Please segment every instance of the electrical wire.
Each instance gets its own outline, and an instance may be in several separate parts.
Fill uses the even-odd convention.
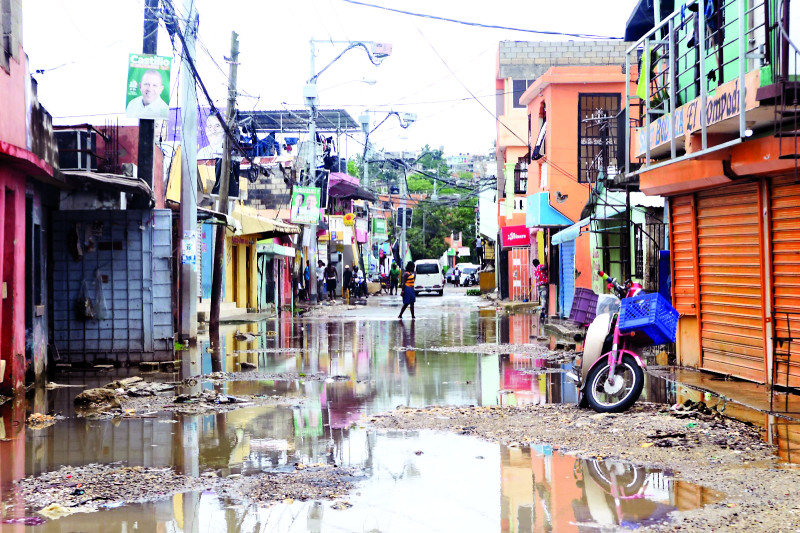
[[[524,146],[528,146],[528,142],[520,137],[498,117],[476,97],[472,91],[462,82],[449,65],[439,53],[431,42],[427,38],[421,30],[417,27],[416,29],[431,48],[435,54],[452,74],[458,83],[469,93],[473,100],[474,100],[501,125],[515,137],[522,142]],[[352,0],[342,0],[345,1],[354,1]]]
[[[581,33],[561,32],[542,30],[536,30],[485,24],[426,14],[412,12],[364,2],[356,0],[340,0],[346,3],[388,11],[410,16],[447,22],[487,29],[496,29],[544,35],[570,37],[589,39],[616,40],[622,40],[622,37],[615,37]]]

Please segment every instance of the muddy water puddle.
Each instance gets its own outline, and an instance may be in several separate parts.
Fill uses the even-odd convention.
[[[285,433],[275,433],[277,418],[246,412],[236,421],[230,412],[225,425],[237,436],[240,449],[219,453],[211,461],[206,451],[224,437],[207,433],[215,423],[198,419],[196,428],[183,430],[185,469],[196,472],[215,465],[220,475],[241,471],[246,475],[264,469],[287,468],[297,461],[336,461],[340,466],[356,466],[364,473],[351,494],[340,501],[292,501],[262,507],[224,499],[212,491],[183,493],[161,501],[69,516],[26,530],[35,531],[233,531],[237,532],[282,531],[494,531],[505,532],[602,530],[611,527],[634,527],[666,520],[670,511],[685,510],[717,500],[720,495],[673,479],[670,473],[617,462],[578,459],[555,452],[549,446],[512,448],[462,436],[425,431],[410,433],[368,431],[357,427],[344,433],[324,432],[315,439],[311,430],[301,431],[286,419]]]
[[[180,494],[168,500],[67,517],[29,530],[36,531],[259,531],[495,531],[584,530],[598,524],[641,524],[663,519],[669,511],[703,504],[705,500],[681,498],[682,487],[694,494],[706,494],[703,489],[680,484],[665,473],[622,465],[593,465],[546,449],[510,448],[461,436],[423,432],[414,435],[369,432],[357,426],[362,416],[392,410],[398,406],[461,405],[518,405],[578,401],[574,385],[564,376],[570,365],[523,353],[462,353],[456,347],[497,343],[522,346],[544,336],[543,345],[553,348],[558,341],[543,331],[535,315],[500,315],[493,312],[431,313],[414,322],[390,320],[379,312],[372,320],[272,320],[226,327],[219,357],[212,356],[204,339],[195,350],[182,352],[175,372],[140,373],[123,369],[102,372],[77,370],[56,376],[58,382],[96,387],[133,373],[154,381],[175,381],[216,371],[239,372],[248,367],[260,373],[298,376],[290,380],[260,379],[205,383],[196,386],[236,396],[268,395],[290,400],[291,405],[243,408],[223,414],[181,415],[163,412],[139,419],[93,420],[77,417],[71,402],[81,388],[36,389],[28,397],[0,406],[0,454],[5,462],[0,471],[1,500],[8,505],[4,517],[21,514],[12,480],[55,470],[61,466],[119,462],[131,466],[174,467],[177,472],[196,477],[210,471],[221,477],[293,469],[295,464],[325,463],[362,468],[365,477],[346,501],[353,507],[335,509],[332,502],[298,502],[259,507],[228,501],[209,491]],[[68,418],[42,430],[25,429],[24,420],[30,412],[60,412]],[[667,395],[663,380],[646,388],[643,400],[658,401]],[[621,486],[636,493],[625,495]],[[323,379],[304,378],[323,374]]]

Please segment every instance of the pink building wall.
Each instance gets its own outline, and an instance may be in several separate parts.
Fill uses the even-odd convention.
[[[25,209],[26,179],[25,175],[3,164],[0,159],[0,248],[0,289],[5,293],[0,306],[0,357],[5,363],[5,368],[0,385],[0,393],[10,393],[22,389],[24,385],[25,365],[25,322],[24,318],[25,304]]]

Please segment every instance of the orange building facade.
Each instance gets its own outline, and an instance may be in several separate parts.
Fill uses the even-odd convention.
[[[617,41],[567,42],[550,41],[540,42],[503,41],[499,44],[496,73],[497,109],[497,135],[496,154],[498,169],[496,213],[481,213],[480,217],[497,216],[499,230],[496,242],[498,279],[500,298],[525,301],[537,298],[535,284],[531,278],[534,258],[548,263],[549,255],[546,234],[542,225],[532,226],[528,221],[532,203],[553,216],[547,219],[555,228],[568,226],[577,220],[588,196],[588,186],[575,182],[562,184],[559,177],[555,177],[567,203],[546,203],[541,194],[551,192],[547,182],[542,188],[540,168],[531,164],[531,154],[540,127],[538,110],[534,112],[528,102],[521,101],[524,94],[531,94],[532,86],[547,87],[550,98],[560,102],[564,97],[560,82],[553,85],[551,69],[569,68],[590,69],[595,66],[620,72],[620,65],[624,64],[625,43]],[[575,175],[578,149],[577,144],[578,110],[575,105],[563,111],[564,116],[570,115],[570,125],[562,130],[560,123],[555,136],[549,141],[554,161],[561,161],[571,169],[566,172]],[[551,312],[556,312],[555,297],[551,295]],[[585,263],[588,259],[588,252],[580,258]],[[566,141],[570,129],[572,133],[571,141]]]
[[[782,18],[774,4],[762,3],[753,7],[767,24],[759,23],[747,14],[751,8],[743,0],[732,0],[726,8],[726,24],[739,29],[704,41],[693,41],[683,28],[705,25],[703,12],[684,19],[677,11],[631,46],[628,62],[634,64],[643,50],[651,50],[654,61],[638,92],[644,109],[639,115],[629,109],[630,119],[639,121],[639,128],[625,142],[638,162],[629,162],[624,171],[626,179],[638,182],[641,192],[669,197],[672,301],[679,312],[677,351],[680,364],[757,382],[792,387],[800,386],[800,348],[795,341],[800,333],[800,172],[797,164],[800,130],[797,126],[799,89],[789,65],[797,65],[800,54],[782,35],[791,33],[788,17]],[[685,67],[696,76],[672,75],[671,67],[682,55],[691,59]],[[764,52],[761,61],[752,58],[753,45]],[[725,65],[717,61],[721,49],[729,50]]]
[[[526,225],[541,243],[540,260],[550,266],[549,314],[568,315],[570,302],[575,288],[592,289],[594,243],[589,232],[582,233],[575,239],[556,246],[550,246],[551,237],[563,228],[579,221],[590,196],[591,188],[600,173],[595,162],[599,155],[602,142],[606,142],[606,149],[613,152],[613,136],[598,137],[596,123],[611,119],[619,113],[625,96],[625,84],[628,77],[618,65],[551,67],[530,86],[520,99],[527,109],[533,142],[532,159],[527,172],[529,198],[526,215]]]

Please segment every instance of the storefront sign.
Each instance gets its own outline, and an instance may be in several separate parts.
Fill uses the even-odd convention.
[[[760,82],[760,71],[754,71],[747,74],[745,78],[745,88],[740,87],[738,78],[716,88],[713,94],[708,95],[705,110],[702,109],[702,103],[699,97],[678,108],[674,114],[674,124],[670,124],[673,114],[663,115],[651,123],[648,131],[651,150],[670,142],[670,136],[678,138],[701,130],[701,117],[705,113],[706,125],[710,126],[738,116],[740,112],[740,101],[741,91],[745,90],[745,101],[746,111],[758,106],[755,95]],[[645,128],[637,128],[636,133],[638,144],[635,150],[637,157],[641,157],[645,152]],[[736,126],[738,132],[738,122]]]
[[[368,223],[367,219],[363,218],[358,218],[355,222],[355,229],[356,241],[359,243],[366,243],[368,234]]]
[[[311,187],[295,186],[292,191],[291,208],[291,215],[290,219],[292,223],[301,224],[316,224],[319,222],[320,210],[320,189],[316,187]]]
[[[170,76],[172,58],[146,54],[129,54],[129,62],[126,99],[126,115],[133,118],[152,119],[161,119],[165,120],[169,118]]]
[[[505,248],[530,246],[531,243],[528,228],[524,225],[518,225],[516,226],[507,226],[501,228],[501,245]]]
[[[377,217],[372,219],[373,223],[373,231],[372,231],[374,235],[383,236],[387,235],[387,226],[385,218],[379,218]]]

